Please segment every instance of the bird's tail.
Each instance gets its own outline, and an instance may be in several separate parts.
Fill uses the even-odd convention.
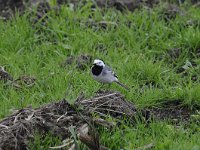
[[[127,90],[130,90],[130,88],[124,84],[118,81],[115,81],[116,83],[123,87]]]

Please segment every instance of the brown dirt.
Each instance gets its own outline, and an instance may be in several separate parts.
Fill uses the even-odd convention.
[[[74,104],[69,104],[66,100],[62,100],[58,102],[46,105],[39,108],[34,109],[30,107],[25,108],[18,111],[4,119],[0,121],[0,149],[28,149],[28,140],[32,140],[35,133],[39,131],[42,136],[50,132],[54,135],[59,137],[63,140],[70,139],[71,135],[70,128],[74,127],[75,132],[81,141],[89,147],[95,149],[108,149],[99,143],[99,135],[96,129],[97,126],[103,126],[107,128],[112,128],[118,124],[119,122],[123,122],[124,118],[126,118],[134,124],[135,120],[138,116],[142,117],[146,121],[150,121],[149,119],[153,117],[155,119],[170,119],[176,122],[181,121],[188,121],[192,112],[188,109],[182,106],[180,102],[176,101],[164,103],[162,108],[155,107],[144,110],[139,110],[131,103],[125,100],[123,96],[120,93],[108,91],[97,91],[96,96],[90,99],[78,98]],[[108,115],[114,119],[115,121],[112,122],[106,121]],[[73,144],[67,145],[71,147],[76,146]],[[74,143],[73,140],[69,143]],[[100,117],[95,117],[98,115]]]
[[[23,14],[26,9],[30,9],[32,7],[38,6],[38,8],[43,8],[41,9],[43,10],[39,9],[38,10],[37,16],[40,18],[48,11],[51,9],[46,1],[42,0],[32,0],[28,1],[22,0],[0,0],[0,18],[6,20],[10,18],[14,13],[15,15],[16,10],[20,12],[20,14]],[[151,8],[155,5],[159,4],[159,0],[95,0],[90,8],[93,9],[96,7],[103,8],[114,8],[117,10],[122,11],[126,10],[133,11],[144,6]],[[162,13],[161,13],[164,18],[168,21],[175,17],[177,13],[181,12],[178,6],[179,3],[175,4],[174,2],[172,5],[169,1],[165,1],[171,4],[168,6],[168,7],[164,9]],[[57,2],[58,6],[63,4],[68,5],[73,5],[74,9],[76,9],[81,6],[83,6],[88,2],[85,0],[80,1],[78,0],[57,0]],[[195,0],[191,0],[191,2],[194,6],[195,7],[199,7],[199,2]]]
[[[185,106],[183,106],[181,102],[179,100],[175,100],[173,101],[167,101],[161,104],[159,105],[161,106],[155,107],[155,106],[148,109],[151,113],[153,116],[153,118],[161,120],[168,120],[174,123],[186,122],[190,121],[189,120],[192,113],[193,115],[194,111],[190,109]]]
[[[35,77],[22,75],[23,76],[21,76],[13,82],[16,82],[14,83],[19,85],[22,86],[30,87],[34,85],[36,81],[36,78]]]
[[[8,117],[0,121],[0,149],[28,149],[28,140],[32,139],[36,131],[39,131],[41,134],[52,133],[53,135],[61,137],[61,139],[65,139],[70,138],[71,135],[68,129],[73,125],[78,132],[82,126],[86,124],[91,127],[95,131],[94,125],[102,125],[108,127],[115,126],[115,123],[109,122],[105,120],[108,115],[119,120],[123,119],[124,117],[134,121],[138,111],[132,103],[125,101],[124,97],[120,94],[115,92],[102,91],[96,94],[96,96],[90,99],[78,99],[74,105],[69,104],[66,100],[64,100],[54,103],[46,105],[36,109],[30,107],[20,110]],[[92,117],[95,114],[101,117],[100,118]],[[82,140],[85,140],[82,134]],[[94,144],[89,143],[93,146]],[[88,143],[85,144],[88,145]]]
[[[21,13],[23,12],[25,8],[23,2],[23,0],[0,0],[0,19],[6,20],[10,18],[14,13],[15,15],[16,10],[17,10]]]
[[[158,1],[156,0],[95,0],[93,5],[92,8],[95,8],[96,6],[100,8],[115,8],[120,11],[125,11],[123,10],[128,9],[129,11],[133,11],[137,8],[141,8],[139,7],[143,5],[150,7],[153,7],[153,5],[158,3]],[[88,2],[84,1],[81,2],[77,0],[58,0],[58,3],[61,4],[69,4],[69,3],[73,4],[76,9],[79,6],[85,5]]]
[[[122,0],[124,1],[116,0],[96,0],[96,3],[98,7],[103,8],[113,8],[113,7],[120,11],[124,11],[126,9],[130,11],[134,11],[135,9],[139,8],[143,5],[149,6],[152,7],[155,2],[155,0],[149,0],[145,1],[141,0]]]
[[[16,79],[13,78],[12,75],[5,70],[4,67],[0,66],[0,81],[2,81],[5,87],[8,86],[12,86],[18,89],[21,89],[23,87],[27,87],[25,88],[33,86],[35,83],[36,79],[35,77],[31,77],[29,76],[23,75]]]
[[[165,3],[167,4],[163,5],[163,7],[161,11],[160,12],[160,18],[164,19],[167,23],[168,22],[174,19],[175,19],[178,14],[181,15],[185,14],[186,13],[182,10],[181,10],[179,6],[175,4]]]
[[[44,20],[48,18],[47,14],[51,9],[51,8],[48,2],[41,2],[37,4],[37,8],[35,22],[36,24],[39,20],[43,19],[42,20],[44,24]]]
[[[75,64],[75,68],[79,69],[80,70],[85,70],[90,64],[91,66],[92,60],[92,56],[90,55],[78,55],[80,56],[75,57],[77,56],[71,56],[67,57],[67,59],[63,62],[61,63],[61,67],[64,67],[65,68],[69,65]]]

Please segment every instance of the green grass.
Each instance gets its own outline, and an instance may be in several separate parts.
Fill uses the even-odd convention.
[[[141,108],[158,105],[163,101],[172,100],[179,100],[185,105],[190,108],[195,108],[200,106],[200,90],[199,79],[192,82],[191,77],[200,73],[199,64],[200,60],[197,56],[197,49],[200,48],[200,24],[187,26],[187,20],[199,21],[200,17],[200,9],[191,7],[187,9],[183,15],[177,15],[177,17],[169,22],[164,21],[159,7],[151,10],[143,9],[137,10],[133,13],[129,12],[122,13],[113,9],[110,9],[103,12],[97,9],[90,18],[96,21],[109,21],[117,23],[117,27],[110,25],[106,30],[99,27],[87,27],[85,23],[88,20],[92,13],[88,5],[74,12],[64,5],[58,15],[54,12],[49,12],[45,25],[42,25],[42,20],[33,25],[30,20],[28,13],[22,16],[18,16],[6,22],[0,21],[0,64],[5,65],[8,72],[16,78],[22,75],[27,75],[37,77],[36,85],[31,88],[25,88],[18,90],[12,87],[5,88],[2,82],[0,84],[0,117],[1,119],[9,115],[12,109],[19,109],[31,105],[34,107],[38,107],[46,103],[54,102],[63,98],[70,83],[74,84],[72,88],[68,90],[68,94],[67,98],[73,102],[81,91],[89,98],[101,86],[90,77],[90,65],[85,72],[75,69],[73,65],[63,68],[59,65],[70,55],[90,54],[95,58],[101,58],[115,70],[121,81],[131,87],[131,91],[129,92],[114,84],[110,87],[114,90],[121,92],[126,98],[134,103]],[[123,129],[119,128],[113,129],[111,133],[105,129],[101,129],[101,142],[113,149],[133,149],[151,143],[155,143],[155,149],[200,149],[199,131],[199,127],[195,121],[190,126],[186,128],[182,124],[178,129],[167,122],[155,121],[147,127],[142,122],[132,127],[124,125]],[[187,60],[195,62],[198,66],[187,69],[188,76],[183,76],[183,73],[177,74],[177,68],[181,68]],[[176,59],[172,59],[168,56],[167,51],[174,48],[181,48],[183,53]],[[43,145],[43,148],[47,148],[46,144],[35,141],[34,146],[39,149],[38,145]],[[58,139],[46,138],[45,141],[54,143],[58,143]],[[99,45],[103,45],[104,51],[99,48]]]
[[[182,126],[176,127],[169,125],[165,122],[153,122],[155,123],[151,123],[147,128],[144,124],[138,124],[134,127],[131,128],[126,126],[119,130],[118,128],[113,130],[111,133],[108,131],[103,131],[102,138],[102,140],[105,145],[109,145],[111,149],[121,149],[119,148],[130,149],[139,148],[152,143],[154,145],[154,149],[157,150],[166,150],[171,149],[169,150],[175,149],[173,150],[182,149],[180,150],[187,149],[198,149],[200,148],[199,143],[200,142],[199,137],[198,139],[199,134],[195,134],[193,133],[194,131],[190,129],[186,129]]]

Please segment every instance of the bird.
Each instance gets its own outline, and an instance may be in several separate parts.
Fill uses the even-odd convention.
[[[101,83],[105,84],[109,84],[114,82],[118,84],[124,88],[128,90],[129,90],[129,87],[119,81],[118,77],[110,67],[105,64],[103,60],[97,59],[95,59],[93,63],[93,65],[91,69],[91,72],[93,79]]]

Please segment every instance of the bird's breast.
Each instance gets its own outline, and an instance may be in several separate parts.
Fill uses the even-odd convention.
[[[93,75],[97,76],[100,75],[103,69],[103,66],[99,66],[95,65],[91,68],[93,69],[91,70]]]

